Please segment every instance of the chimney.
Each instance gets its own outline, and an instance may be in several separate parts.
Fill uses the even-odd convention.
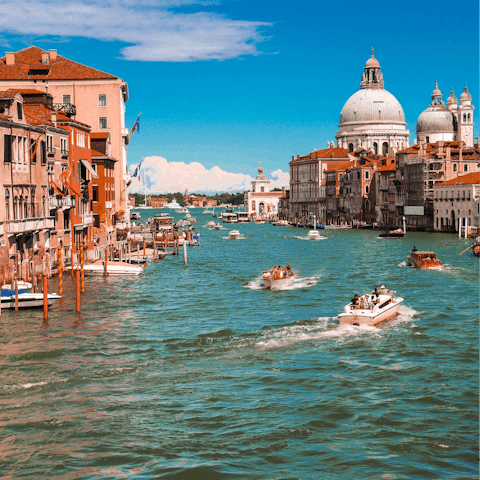
[[[57,127],[57,115],[55,111],[51,113],[51,120],[55,127]]]
[[[425,137],[426,136],[421,135],[418,137],[419,149],[419,155],[420,157],[424,156],[426,152]]]
[[[445,158],[447,159],[451,159],[451,147],[450,143],[447,143],[446,147]]]
[[[283,186],[282,189],[282,196],[285,196],[285,186]]]
[[[438,155],[439,157],[443,157],[444,155],[444,146],[445,142],[443,141],[437,141],[438,151]]]
[[[292,156],[292,161],[296,160],[295,159],[295,157],[293,154]]]
[[[42,52],[42,64],[49,64],[49,54],[46,52]]]
[[[7,66],[16,64],[15,63],[15,53],[13,52],[6,52],[6,64]]]
[[[463,148],[465,144],[463,141],[459,141],[459,161],[462,161],[463,159]]]
[[[57,58],[57,50],[55,49],[50,49],[49,52],[49,56],[50,62],[54,62]]]

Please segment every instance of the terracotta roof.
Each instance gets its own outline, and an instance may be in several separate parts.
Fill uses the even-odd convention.
[[[334,166],[334,168],[325,171],[325,173],[341,171],[343,171],[352,167],[353,167],[355,160],[349,160],[351,161],[341,163],[337,165]]]
[[[24,105],[24,111],[26,120],[28,124],[33,125],[42,125],[55,126],[51,119],[52,110],[48,109],[43,105]],[[59,114],[57,113],[57,119]]]
[[[6,56],[0,58],[0,80],[56,79],[60,80],[83,79],[117,79],[117,77],[101,71],[81,64],[57,55],[56,59],[47,64],[42,64],[42,53],[48,53],[48,51],[39,48],[35,46],[32,46],[14,53],[15,63],[12,65],[6,65]]]
[[[95,133],[91,133],[91,139],[107,139],[108,133],[106,132],[93,132]]]
[[[395,162],[393,163],[392,163],[377,169],[376,171],[379,172],[396,171],[396,166]]]
[[[454,185],[465,185],[480,184],[480,172],[473,172],[468,174],[456,177],[456,178],[449,180],[445,182],[435,184],[435,186]]]
[[[301,160],[315,159],[319,158],[332,159],[343,159],[348,158],[347,155],[349,153],[347,149],[339,147],[333,147],[321,150],[316,150],[306,155],[293,159],[294,161]]]
[[[33,94],[37,95],[41,94],[42,95],[46,95],[46,92],[44,91],[33,89],[23,89],[19,88],[17,89],[13,88],[15,89],[9,89],[5,92],[12,92],[17,93],[17,92],[23,95],[33,95]]]
[[[6,90],[8,91],[0,92],[0,98],[3,99],[13,99],[17,93],[17,91],[15,90]]]

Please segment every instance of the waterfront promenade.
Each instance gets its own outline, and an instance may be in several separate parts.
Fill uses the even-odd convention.
[[[479,263],[470,252],[457,255],[473,242],[452,235],[410,232],[401,240],[378,239],[379,230],[323,230],[321,241],[306,241],[307,229],[249,224],[225,225],[221,232],[202,227],[211,216],[195,212],[202,246],[188,249],[188,267],[179,256],[148,264],[142,276],[135,278],[87,278],[81,313],[75,314],[75,292],[70,276],[65,275],[64,301],[49,310],[49,322],[43,322],[41,309],[22,312],[3,311],[0,324],[1,352],[0,426],[1,431],[0,470],[4,478],[71,478],[267,479],[370,478],[478,478],[478,317]],[[361,294],[383,283],[405,298],[399,317],[381,328],[339,326],[336,316],[355,293]],[[262,289],[260,278],[263,270],[289,261],[298,277],[292,288],[281,292]],[[445,266],[444,270],[422,271],[406,267],[406,255],[413,245],[434,250]],[[230,241],[227,232],[236,227],[244,238]],[[56,278],[49,279],[49,291],[56,291]],[[141,211],[143,222],[154,211]]]

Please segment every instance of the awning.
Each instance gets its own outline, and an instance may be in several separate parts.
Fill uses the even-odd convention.
[[[98,174],[95,171],[87,160],[81,159],[80,160],[81,162],[90,173],[91,173],[93,179],[94,178],[99,178]]]

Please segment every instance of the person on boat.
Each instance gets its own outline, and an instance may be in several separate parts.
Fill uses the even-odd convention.
[[[359,303],[359,299],[358,294],[355,294],[354,298],[351,301],[352,304],[354,305],[358,305]]]
[[[416,246],[415,245],[411,251],[412,252],[416,252],[417,250]]]
[[[291,273],[292,271],[290,264],[289,262],[286,267],[287,271],[287,273]]]
[[[379,291],[376,286],[375,289],[372,295],[372,298],[374,304],[376,304],[380,302],[379,298],[380,294],[380,291]],[[373,297],[374,295],[375,297],[374,299]]]

